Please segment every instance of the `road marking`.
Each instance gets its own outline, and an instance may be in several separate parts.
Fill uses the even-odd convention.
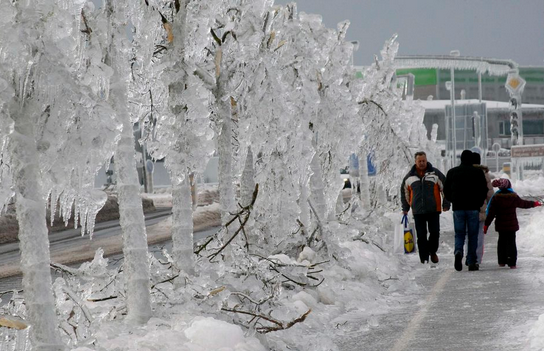
[[[421,323],[427,315],[429,308],[432,304],[436,298],[438,294],[442,291],[446,283],[449,279],[454,270],[446,270],[446,272],[433,287],[423,306],[416,314],[408,324],[408,327],[404,331],[402,335],[391,350],[394,351],[401,351],[405,349],[408,345],[411,340],[416,334],[416,333],[419,328]]]

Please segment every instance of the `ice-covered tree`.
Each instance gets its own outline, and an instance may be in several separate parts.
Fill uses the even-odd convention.
[[[274,7],[258,18],[262,23],[254,33],[254,41],[259,44],[254,52],[255,59],[243,66],[243,75],[249,77],[239,89],[239,141],[243,151],[249,145],[257,156],[254,164],[256,181],[259,185],[260,194],[255,205],[255,215],[258,222],[255,227],[262,240],[259,244],[275,251],[283,249],[275,245],[282,242],[282,247],[294,248],[287,236],[298,227],[297,222],[301,214],[300,205],[307,205],[307,196],[302,200],[300,194],[308,186],[309,166],[313,153],[311,145],[310,117],[314,111],[312,103],[307,104],[303,102],[316,99],[316,91],[308,97],[307,90],[300,89],[301,84],[298,74],[303,55],[298,54],[298,45],[293,38],[299,30],[297,21],[293,20],[295,9],[294,4],[287,7]],[[299,235],[295,239],[299,246],[305,238]]]
[[[76,223],[81,222],[83,230],[92,232],[95,216],[106,200],[105,194],[93,190],[94,176],[104,161],[110,158],[119,126],[112,111],[101,97],[106,93],[111,70],[107,65],[90,66],[86,49],[83,2],[47,1],[38,0],[33,2],[5,1],[0,3],[0,36],[2,40],[0,48],[0,134],[2,149],[0,157],[2,194],[6,194],[6,186],[12,185],[13,192],[7,192],[15,197],[21,254],[21,266],[28,319],[32,326],[31,339],[34,348],[38,350],[64,350],[60,337],[51,285],[49,244],[45,210],[49,196],[53,215],[59,200],[62,214],[67,219],[75,202]]]
[[[350,85],[353,75],[353,69],[351,63],[351,58],[353,51],[353,44],[344,40],[349,26],[348,22],[339,22],[337,31],[329,29],[322,25],[320,17],[315,17],[308,21],[307,36],[316,42],[317,52],[321,53],[322,61],[314,68],[319,96],[318,112],[312,120],[314,126],[315,140],[314,146],[319,157],[322,177],[325,185],[324,190],[328,216],[334,215],[336,202],[343,184],[338,175],[340,168],[344,167],[350,154],[356,149],[356,141],[360,136],[362,125],[356,118],[358,107],[350,91]],[[338,135],[343,135],[339,139]]]
[[[201,3],[186,1],[149,2],[145,10],[151,14],[146,21],[139,19],[135,21],[136,41],[140,43],[147,41],[150,36],[154,39],[155,52],[145,51],[135,55],[139,77],[147,76],[145,70],[149,68],[156,71],[154,77],[148,76],[149,94],[161,98],[155,100],[152,105],[142,109],[155,123],[152,133],[148,135],[146,141],[152,156],[158,159],[165,158],[165,165],[169,171],[173,189],[173,220],[172,233],[174,262],[178,268],[190,274],[194,273],[192,203],[190,192],[190,174],[202,172],[213,153],[213,133],[209,118],[210,93],[201,76],[196,74],[199,69],[196,64],[200,63],[203,48],[198,44],[206,41],[210,33],[202,33],[202,24],[193,20],[194,26],[187,25],[189,20],[199,14]],[[162,35],[157,35],[158,23],[162,23]],[[213,81],[213,77],[204,76]],[[193,41],[193,45],[187,45]]]
[[[263,216],[268,216],[274,231],[287,235],[297,220],[309,230],[310,209],[314,224],[327,221],[327,213],[332,213],[341,187],[338,171],[356,145],[357,128],[362,128],[356,120],[357,107],[349,90],[352,44],[344,40],[347,23],[342,23],[337,31],[324,28],[318,15],[296,14],[296,5],[273,8],[268,19],[271,24],[266,33],[261,48],[262,53],[258,62],[248,95],[245,100],[247,118],[242,115],[240,140],[248,139],[260,156],[257,164],[260,189],[266,194],[264,204],[258,200],[257,205],[262,207]],[[277,221],[273,219],[273,215],[279,216]],[[287,242],[284,237],[280,235],[283,242]]]
[[[360,114],[364,128],[360,143],[359,157],[362,162],[370,152],[379,175],[376,179],[377,184],[387,191],[391,191],[395,194],[407,169],[413,162],[413,152],[417,149],[428,150],[434,146],[427,140],[425,127],[423,123],[424,109],[412,100],[403,100],[401,91],[394,82],[395,72],[394,59],[398,50],[396,35],[386,42],[381,53],[383,59],[377,60],[365,71],[363,80],[359,82],[354,81],[354,91],[357,95],[357,101],[361,106]]]
[[[239,146],[236,141],[238,137],[237,124],[240,118],[239,103],[241,96],[246,90],[247,82],[252,80],[251,72],[255,62],[258,62],[258,50],[262,37],[263,16],[268,9],[272,2],[268,0],[251,1],[243,0],[233,0],[224,2],[215,1],[205,5],[199,5],[202,9],[201,13],[194,17],[201,23],[193,26],[201,27],[203,22],[208,25],[209,41],[204,49],[203,61],[200,66],[199,77],[203,78],[213,95],[212,113],[211,117],[217,137],[217,151],[219,158],[219,179],[220,201],[222,212],[222,222],[226,223],[231,217],[230,213],[236,212],[234,181],[237,171],[238,150]]]
[[[116,1],[105,0],[98,23],[103,24],[95,27],[89,36],[98,36],[102,38],[103,60],[113,71],[110,81],[108,100],[122,125],[121,136],[115,149],[114,161],[117,177],[117,184],[120,218],[123,237],[124,270],[126,282],[126,301],[128,313],[127,320],[136,323],[145,323],[151,316],[151,306],[149,284],[149,269],[147,239],[143,209],[140,193],[140,185],[138,179],[134,146],[133,121],[138,119],[131,116],[128,101],[128,89],[130,68],[129,63],[131,48],[127,34],[128,21],[131,13],[140,10],[138,4],[123,0]]]

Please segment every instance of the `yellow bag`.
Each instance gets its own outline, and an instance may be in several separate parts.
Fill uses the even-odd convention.
[[[403,228],[404,234],[404,253],[411,253],[415,252],[416,245],[415,244],[414,235],[414,231],[410,224],[408,222],[408,218],[405,214],[400,222],[404,224]]]

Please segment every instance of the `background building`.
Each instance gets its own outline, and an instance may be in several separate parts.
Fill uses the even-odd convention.
[[[450,100],[450,92],[446,89],[445,82],[450,81],[451,77],[449,69],[425,68],[411,68],[409,69],[397,69],[397,75],[413,74],[415,78],[414,85],[414,99],[428,100],[426,99],[432,95],[434,100]],[[519,67],[519,74],[526,82],[524,92],[522,96],[522,104],[544,104],[544,67]],[[456,70],[454,71],[455,93],[455,99],[478,99],[478,73],[474,70]],[[494,101],[509,101],[509,94],[505,87],[506,80],[506,76],[494,76],[487,74],[482,74],[482,99]],[[464,97],[461,95],[464,90]]]

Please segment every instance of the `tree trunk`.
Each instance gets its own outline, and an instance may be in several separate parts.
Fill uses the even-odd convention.
[[[327,206],[324,194],[324,187],[321,170],[318,153],[313,156],[310,167],[312,173],[310,177],[310,191],[311,189],[310,201],[312,208],[314,212],[313,215],[317,216],[317,220],[314,220],[312,226],[314,228],[316,227],[318,222],[324,223],[322,222],[326,220]]]
[[[133,130],[133,126],[128,113],[126,67],[125,56],[121,48],[116,46],[124,35],[123,30],[124,18],[117,12],[112,0],[107,0],[104,7],[108,10],[112,37],[108,54],[105,60],[114,70],[114,75],[112,76],[109,100],[123,126],[121,136],[115,152],[114,160],[117,176],[117,183],[120,220],[123,236],[124,272],[126,276],[126,301],[128,313],[127,320],[133,323],[140,324],[146,323],[151,316],[150,279],[147,238],[142,202],[139,192],[140,188],[136,167]]]
[[[147,236],[143,211],[142,200],[139,194],[140,185],[138,179],[135,160],[134,139],[132,132],[132,125],[129,121],[128,115],[124,117],[122,137],[117,147],[114,160],[116,168],[120,219],[123,235],[124,271],[127,277],[127,284],[126,288],[128,313],[127,320],[140,324],[146,323],[151,316],[150,287],[150,272],[148,256]]]
[[[172,252],[175,266],[190,275],[195,274],[195,267],[193,251],[193,221],[192,217],[193,213],[190,183],[190,179],[187,173],[184,180],[180,185],[174,185],[172,192],[173,204],[172,227],[172,241],[173,245]]]
[[[39,181],[40,175],[38,157],[34,140],[32,123],[24,115],[15,120],[15,129],[11,137],[10,143],[14,189],[16,194],[16,209],[19,226],[19,234],[21,257],[22,282],[27,310],[27,316],[31,325],[30,338],[34,349],[42,351],[57,351],[66,349],[61,341],[58,329],[59,324],[57,319],[55,303],[52,290],[52,281],[50,273],[50,253],[46,220],[46,210],[44,194]]]
[[[232,148],[232,125],[230,113],[230,109],[226,109],[226,103],[222,101],[216,96],[218,103],[222,105],[221,111],[223,112],[222,117],[223,121],[221,133],[218,137],[219,171],[219,187],[221,214],[222,226],[230,220],[231,216],[230,213],[235,212],[235,198],[233,185],[232,164],[233,153]]]
[[[358,157],[359,159],[359,175],[361,207],[365,210],[369,211],[371,206],[370,197],[370,190],[367,159],[366,153],[364,150],[360,150]]]
[[[246,206],[250,205],[253,197],[253,193],[255,188],[255,173],[253,163],[253,156],[250,146],[248,149],[245,165],[242,173],[241,182],[241,205],[245,207]]]
[[[302,182],[301,180],[300,187],[299,207],[300,209],[300,221],[304,227],[304,234],[308,236],[308,230],[310,223],[310,208],[308,203],[309,199],[308,182],[305,175]]]

